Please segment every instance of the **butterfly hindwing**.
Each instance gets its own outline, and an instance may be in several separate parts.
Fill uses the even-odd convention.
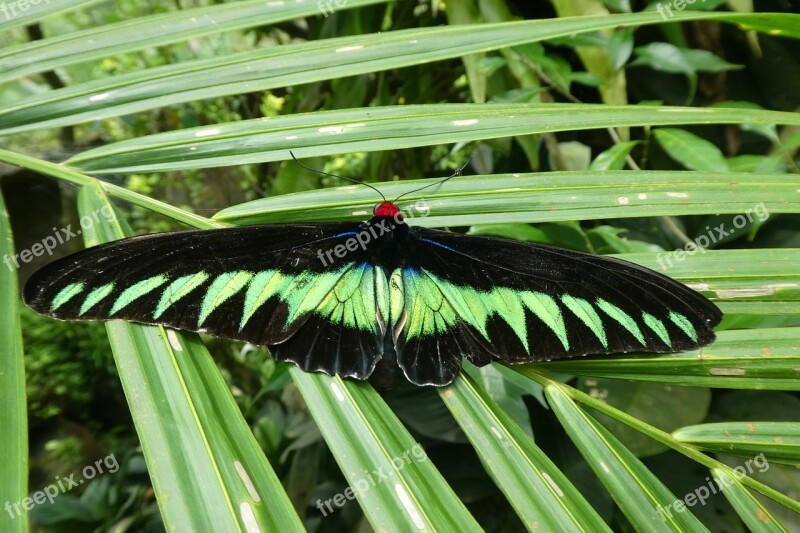
[[[446,346],[480,366],[493,359],[515,362],[541,361],[590,354],[619,353],[633,351],[663,353],[689,350],[708,344],[714,339],[713,328],[721,318],[719,310],[700,294],[660,274],[624,261],[536,244],[500,239],[468,236],[420,228],[411,228],[408,257],[413,259],[397,273],[404,289],[402,300],[407,317],[396,343],[399,364],[413,365],[425,360],[429,366],[412,379],[408,369],[404,368],[411,381],[435,382],[459,370],[451,358],[441,357],[441,347]],[[392,294],[392,306],[399,306],[400,298]]]
[[[370,376],[383,353],[383,340],[385,332],[385,318],[388,314],[388,295],[384,273],[381,268],[363,261],[344,268],[341,275],[332,288],[318,304],[313,303],[315,310],[297,331],[286,341],[272,348],[272,353],[278,360],[291,361],[307,371],[323,370],[328,373],[364,379]]]
[[[290,360],[307,369],[366,378],[383,352],[383,336],[379,328],[376,307],[389,305],[377,296],[376,284],[384,275],[363,260],[363,250],[356,250],[334,264],[325,264],[319,255],[338,246],[356,225],[350,224],[252,226],[208,231],[191,231],[135,237],[84,250],[49,265],[37,272],[26,285],[25,300],[35,311],[61,319],[119,319],[149,324],[158,324],[271,346],[278,360]]]

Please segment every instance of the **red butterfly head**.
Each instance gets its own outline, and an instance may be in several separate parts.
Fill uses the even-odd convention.
[[[373,213],[377,217],[394,217],[396,216],[402,219],[402,215],[398,207],[393,203],[388,201],[384,201],[376,206]]]

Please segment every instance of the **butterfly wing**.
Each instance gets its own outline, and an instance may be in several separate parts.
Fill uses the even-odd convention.
[[[516,363],[549,360],[591,354],[622,353],[632,351],[663,353],[691,350],[714,341],[713,328],[723,316],[717,307],[697,292],[661,274],[621,260],[535,244],[496,238],[478,237],[412,227],[407,266],[393,271],[391,282],[391,309],[398,363],[412,382],[442,385],[450,382],[458,371],[463,356],[480,367],[494,359]]]
[[[306,370],[317,370],[362,378],[368,377],[384,350],[376,310],[382,303],[378,284],[386,279],[379,268],[366,263],[363,249],[349,250],[342,260],[331,252],[358,229],[354,224],[312,224],[306,225],[268,225],[144,235],[90,248],[45,266],[31,277],[24,290],[24,299],[33,310],[59,319],[124,320],[149,324],[157,324],[270,346],[278,360],[291,360]]]

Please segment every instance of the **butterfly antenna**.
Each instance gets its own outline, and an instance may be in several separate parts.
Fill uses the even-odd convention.
[[[338,175],[312,168],[304,164],[298,160],[290,150],[289,152],[294,161],[300,166],[305,169],[316,173],[322,175],[338,178],[352,182],[357,184],[364,185],[370,188],[379,194],[382,198],[385,203],[386,198],[380,190],[370,184],[360,180],[348,177]]]
[[[463,171],[469,164],[471,162],[472,156],[460,167],[455,170],[453,174],[441,180],[410,191],[404,193],[397,197],[392,203],[394,203],[404,196],[417,192],[424,189],[442,184],[454,177],[461,176]]]

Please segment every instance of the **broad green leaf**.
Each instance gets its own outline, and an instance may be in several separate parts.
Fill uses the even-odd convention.
[[[233,531],[249,529],[303,531],[302,526],[281,484],[255,440],[219,371],[196,334],[178,333],[163,328],[112,321],[106,324],[116,364],[140,440],[166,529],[223,530]],[[124,237],[127,232],[124,222],[116,217],[86,228],[83,235],[88,246]],[[78,206],[83,217],[111,204],[97,185],[80,189]]]
[[[584,171],[588,169],[591,159],[591,148],[585,144],[575,141],[558,143],[557,148],[557,153],[549,153],[549,160],[550,168],[561,170],[574,171]]]
[[[290,371],[295,384],[300,391],[352,490],[337,501],[315,502],[323,516],[339,510],[347,501],[357,498],[375,531],[401,531],[441,529],[476,532],[482,530],[427,457],[423,448],[412,437],[376,392],[367,383],[348,381],[320,374],[309,374],[293,366]]]
[[[67,164],[80,169],[97,173],[161,171],[234,165],[290,159],[289,149],[299,158],[359,151],[393,150],[421,146],[596,127],[601,124],[607,127],[680,124],[739,123],[770,123],[800,125],[800,115],[792,113],[746,109],[616,106],[589,104],[438,104],[391,106],[317,112],[226,123],[161,133],[114,143],[85,151],[69,159]]]
[[[682,51],[691,66],[696,70],[702,72],[717,72],[741,69],[743,66],[730,63],[721,58],[708,50],[698,49],[686,49]]]
[[[628,60],[632,54],[634,41],[633,36],[633,30],[624,28],[615,31],[609,41],[608,48],[608,53],[614,69],[618,70],[622,68]]]
[[[94,60],[122,52],[129,52],[168,44],[188,39],[194,39],[210,34],[277,23],[301,17],[319,14],[320,9],[314,2],[265,2],[261,0],[245,0],[139,17],[100,27],[87,29],[0,50],[0,84],[30,74],[73,63]],[[383,2],[387,0],[348,0],[336,8],[344,10]],[[49,5],[51,1],[44,1],[41,5]],[[53,6],[64,3],[58,0]]]
[[[7,505],[0,519],[0,530],[11,532],[26,532],[29,526],[27,510],[21,506],[22,500],[28,496],[28,438],[26,384],[22,338],[19,314],[20,299],[18,292],[18,282],[13,258],[16,252],[13,244],[12,231],[2,194],[0,194],[0,252],[4,264],[0,265],[0,429],[0,486],[1,504]]]
[[[697,81],[697,76],[696,69],[693,67],[681,48],[669,43],[663,42],[656,42],[643,46],[637,47],[633,50],[637,57],[630,65],[633,66],[648,66],[658,71],[672,73],[679,73],[687,77],[689,84],[687,101],[691,101],[696,91]]]
[[[716,487],[720,483],[724,485],[723,493],[752,533],[783,532],[787,531],[757,499],[731,475],[722,469],[713,469],[712,472]]]
[[[676,498],[646,467],[605,428],[574,403],[570,397],[557,386],[549,385],[544,388],[549,403],[575,445],[633,526],[638,530],[707,531],[691,512],[669,513],[667,508],[675,502]]]
[[[640,143],[640,141],[626,141],[614,145],[597,156],[589,166],[589,170],[599,171],[610,170],[619,170],[624,169],[626,158],[634,147]]]
[[[766,461],[792,465],[796,466],[800,465],[800,423],[786,422],[772,422],[755,421],[751,422],[727,422],[702,424],[684,427],[672,433],[675,439],[697,446],[700,449],[751,458],[761,456],[762,462]]]
[[[608,527],[558,468],[486,393],[467,375],[463,373],[451,386],[440,390],[440,395],[471,442],[485,466],[529,530],[558,531],[576,530],[609,531]]]
[[[691,170],[718,172],[724,172],[728,170],[728,164],[719,148],[712,143],[694,134],[684,130],[673,128],[659,128],[654,130],[655,137],[663,149],[675,160]]]

